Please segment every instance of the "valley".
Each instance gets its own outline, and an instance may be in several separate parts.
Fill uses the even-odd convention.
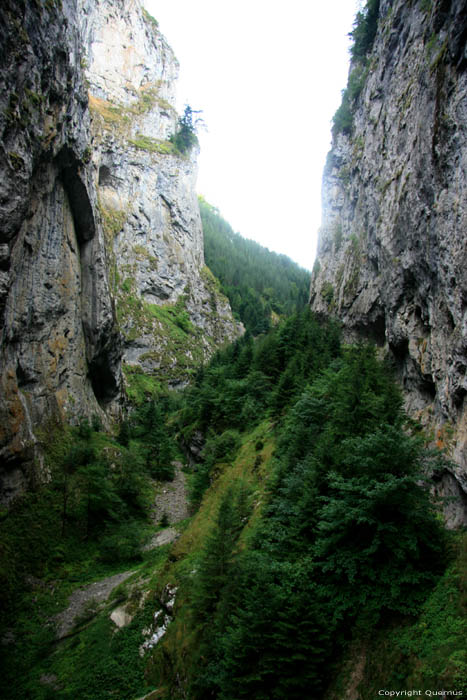
[[[333,122],[331,147],[323,178],[323,216],[318,253],[312,272],[236,233],[215,206],[196,194],[198,113],[188,106],[178,115],[174,99],[179,63],[155,20],[137,0],[5,0],[1,10],[0,166],[0,696],[6,700],[242,700],[373,700],[385,693],[467,697],[467,525],[465,264],[467,91],[465,50],[467,6],[465,0],[368,0],[359,7],[353,28],[349,80]]]

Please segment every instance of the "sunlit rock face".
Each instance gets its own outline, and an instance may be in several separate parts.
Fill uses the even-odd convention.
[[[0,354],[0,496],[8,501],[32,479],[45,476],[31,466],[40,464],[41,445],[48,439],[51,423],[97,413],[105,421],[117,412],[121,381],[120,347],[108,282],[103,232],[98,220],[94,168],[90,162],[91,146],[90,120],[82,66],[82,44],[78,29],[77,7],[73,1],[39,3],[5,0],[0,7],[1,76],[0,119],[2,146],[0,153],[0,314],[1,341]]]
[[[467,215],[467,86],[465,41],[467,30],[467,3],[463,0],[448,2],[411,2],[382,0],[378,31],[369,62],[369,71],[354,114],[351,135],[336,134],[323,178],[323,216],[318,255],[311,286],[311,306],[315,311],[340,317],[349,339],[370,338],[390,352],[397,366],[409,411],[431,430],[438,445],[447,448],[456,464],[451,473],[436,475],[441,492],[456,494],[458,506],[449,515],[450,525],[466,522],[465,509],[467,486],[467,421],[465,408],[467,351],[466,303],[467,299],[466,247]]]
[[[178,129],[178,118],[174,105],[178,63],[153,19],[144,12],[138,1],[118,2],[105,0],[99,4],[82,0],[82,19],[87,58],[86,74],[88,78],[94,140],[93,158],[98,174],[100,211],[106,232],[112,284],[120,325],[125,343],[125,365],[127,377],[142,369],[175,385],[185,384],[192,369],[210,356],[215,348],[238,335],[242,330],[233,320],[228,302],[218,291],[214,280],[204,265],[203,238],[196,192],[196,149],[181,155],[168,139]]]

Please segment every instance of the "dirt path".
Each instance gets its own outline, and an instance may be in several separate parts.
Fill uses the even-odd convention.
[[[76,590],[70,595],[68,608],[56,616],[57,628],[57,638],[62,639],[69,635],[76,623],[76,618],[82,616],[88,611],[90,618],[94,616],[94,610],[107,599],[114,588],[134,573],[133,571],[127,571],[107,578]],[[164,513],[170,526],[188,517],[189,513],[186,488],[186,481],[181,462],[174,462],[175,470],[175,480],[163,484],[155,497],[152,519],[155,525],[159,525],[161,519]],[[143,549],[148,550],[170,543],[180,535],[174,527],[168,527],[155,534],[151,540]]]
[[[155,498],[153,518],[155,523],[159,524],[163,515],[165,514],[170,525],[178,522],[188,517],[189,513],[187,500],[186,483],[185,475],[182,470],[182,463],[177,461],[173,463],[175,467],[175,476],[174,480],[163,484],[160,489]]]
[[[114,588],[125,580],[135,572],[127,571],[101,580],[84,587],[79,588],[72,593],[69,598],[69,604],[67,608],[56,616],[57,628],[57,638],[62,639],[69,635],[75,625],[75,619],[83,614],[93,601],[96,603],[95,607],[107,599]],[[90,618],[94,615],[90,613]]]

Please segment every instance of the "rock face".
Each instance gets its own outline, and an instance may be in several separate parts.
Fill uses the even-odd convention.
[[[174,385],[185,383],[190,370],[209,357],[218,345],[239,335],[242,329],[233,321],[229,304],[219,293],[214,279],[204,264],[203,237],[195,188],[196,176],[196,149],[181,154],[168,139],[178,129],[178,118],[174,106],[174,87],[178,72],[178,64],[170,48],[158,30],[156,22],[141,9],[139,2],[119,2],[104,0],[98,3],[82,0],[84,43],[87,48],[87,75],[90,87],[90,102],[94,140],[93,159],[99,173],[98,187],[100,208],[106,231],[108,256],[111,261],[111,276],[119,320],[125,343],[125,373],[129,384],[143,371]]]
[[[181,155],[167,138],[176,131],[178,120],[173,104],[178,65],[170,48],[138,0],[5,0],[0,7],[1,84],[0,103],[0,431],[0,499],[7,501],[40,474],[41,445],[49,423],[97,414],[105,424],[119,414],[122,400],[122,353],[129,385],[144,372],[154,372],[151,388],[162,378],[173,384],[184,383],[192,369],[221,343],[241,333],[209,270],[204,267],[202,232],[195,190],[196,152]]]
[[[79,36],[76,4],[72,0],[39,2],[6,0],[0,8],[1,73],[0,124],[2,147],[0,151],[0,424],[1,491],[6,500],[24,487],[35,473],[24,465],[40,455],[37,427],[53,420],[94,413],[103,415],[114,408],[120,392],[120,346],[108,284],[103,233],[98,221],[93,167],[90,162],[91,146],[90,119],[82,69],[81,41]]]
[[[465,237],[467,228],[467,54],[464,46],[467,35],[467,2],[463,0],[381,0],[378,28],[361,91],[354,104],[352,128],[335,133],[323,180],[323,217],[318,254],[311,286],[311,306],[315,311],[340,317],[349,339],[370,338],[391,353],[397,365],[409,411],[433,431],[437,444],[448,449],[456,464],[452,471],[437,475],[439,491],[456,496],[457,506],[450,509],[450,525],[466,523],[467,463],[466,369],[467,361],[467,264]]]

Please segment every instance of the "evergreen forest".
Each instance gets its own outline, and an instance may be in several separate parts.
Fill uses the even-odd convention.
[[[97,414],[69,424],[50,421],[37,435],[43,457],[30,489],[0,513],[0,697],[5,700],[340,700],[413,696],[467,695],[467,533],[445,529],[441,501],[434,496],[433,481],[453,466],[427,429],[406,414],[393,357],[369,343],[345,343],[339,322],[313,314],[307,305],[310,274],[283,255],[278,255],[236,234],[215,208],[200,198],[206,261],[246,333],[217,351],[206,364],[199,366],[185,389],[171,390],[141,369],[137,390],[128,391],[123,413],[106,429]],[[380,0],[368,0],[357,16],[352,33],[352,67],[342,103],[334,118],[333,135],[352,133],[356,101],[366,77],[379,14]],[[196,113],[187,107],[171,144],[184,154],[196,143]],[[182,304],[172,307],[155,307],[189,347],[192,325]],[[175,497],[179,518],[171,511]]]
[[[292,314],[256,339],[250,332],[214,356],[185,391],[159,393],[135,403],[113,435],[103,432],[97,418],[66,429],[51,425],[47,458],[52,478],[5,512],[1,524],[3,636],[14,635],[15,645],[6,647],[0,683],[2,698],[118,698],[135,700],[151,691],[150,698],[286,699],[323,696],[338,700],[341,685],[362,653],[380,655],[378,668],[370,664],[360,687],[368,699],[383,682],[402,691],[411,681],[427,688],[440,678],[467,693],[464,645],[467,622],[466,538],[444,531],[426,482],[426,472],[443,468],[443,454],[426,449],[427,435],[404,414],[401,395],[389,366],[370,345],[342,345],[338,323],[319,319],[306,309]],[[174,479],[174,456],[185,462],[191,515],[179,524],[176,542],[154,549],[145,548],[156,526],[149,516],[152,493]],[[56,620],[72,589],[128,570],[132,577],[116,588],[106,607],[92,601],[57,643]],[[165,614],[161,637],[150,650],[142,653],[142,632]],[[131,613],[131,624],[117,630],[108,612],[123,603]],[[155,530],[164,532],[168,523],[161,512]],[[167,602],[166,590],[176,591],[175,607]]]
[[[286,256],[274,253],[255,242],[244,238],[239,234],[234,232],[229,223],[222,218],[218,210],[200,197],[199,202],[204,235],[205,262],[221,283],[221,290],[229,299],[233,313],[254,336],[267,331],[279,318],[301,309],[306,305],[309,296],[310,274],[307,270],[301,268]]]

